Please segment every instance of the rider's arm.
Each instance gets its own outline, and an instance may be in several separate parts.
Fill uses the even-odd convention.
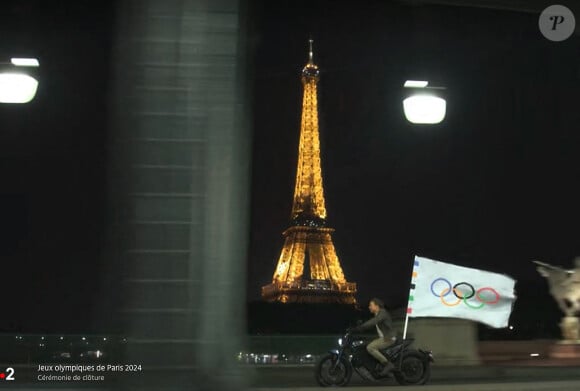
[[[353,329],[353,331],[362,331],[370,329],[376,326],[376,325],[382,321],[380,314],[376,316],[375,316],[358,326]]]
[[[374,327],[378,324],[388,319],[390,324],[390,318],[387,312],[383,310],[384,311],[380,311],[377,315],[360,325],[354,328],[353,331],[361,331],[373,328]]]

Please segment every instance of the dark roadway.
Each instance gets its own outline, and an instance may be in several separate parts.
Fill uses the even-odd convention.
[[[441,366],[434,365],[432,369],[432,375],[429,384],[448,384],[507,383],[570,380],[580,380],[580,367],[463,367]],[[317,387],[313,374],[314,367],[310,366],[269,367],[263,366],[252,368],[253,375],[250,385],[255,388],[268,388],[273,387],[282,388],[305,387]],[[354,374],[350,386],[397,385],[394,380],[384,382],[370,383],[363,381],[358,375]]]

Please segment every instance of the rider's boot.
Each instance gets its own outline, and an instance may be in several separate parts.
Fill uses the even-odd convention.
[[[395,367],[391,362],[386,362],[388,363],[384,364],[382,369],[378,374],[379,377],[386,377],[390,376]]]

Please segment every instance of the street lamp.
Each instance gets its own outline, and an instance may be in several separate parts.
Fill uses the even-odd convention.
[[[33,58],[12,58],[10,63],[0,63],[0,103],[28,103],[35,97],[38,86],[38,82],[36,78],[30,74],[26,69],[32,67],[38,67],[39,63],[37,59]]]
[[[407,97],[403,101],[403,106],[406,119],[413,124],[438,124],[444,120],[446,113],[446,100],[440,96],[442,91],[446,89],[442,87],[428,87],[428,81],[407,80],[404,85]]]

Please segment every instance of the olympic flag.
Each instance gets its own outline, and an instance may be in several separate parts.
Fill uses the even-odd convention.
[[[446,317],[467,319],[483,323],[495,328],[507,327],[510,315],[516,298],[514,292],[515,280],[504,275],[455,265],[415,256],[407,313],[407,317]]]

